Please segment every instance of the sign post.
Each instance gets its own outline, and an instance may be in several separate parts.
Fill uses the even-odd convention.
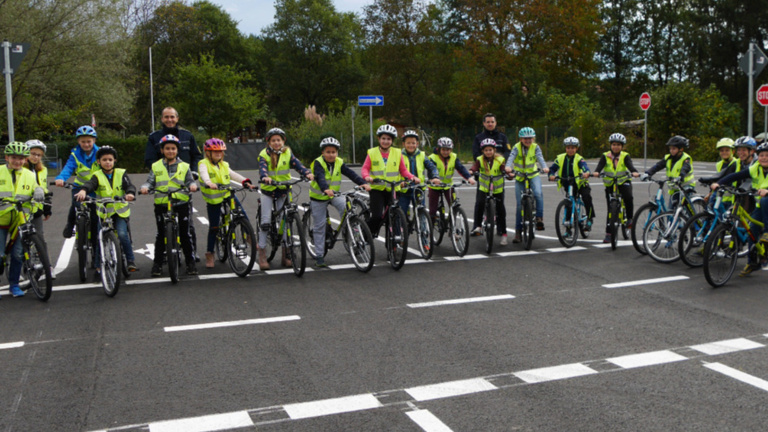
[[[768,58],[754,43],[750,43],[748,51],[740,57],[739,62],[740,67],[748,76],[748,108],[747,110],[748,116],[747,135],[751,137],[753,134],[753,106],[754,102],[753,98],[755,94],[754,89],[754,78],[759,75],[768,63]]]
[[[639,103],[640,107],[644,112],[644,163],[643,167],[645,171],[647,168],[647,132],[648,114],[648,110],[651,105],[651,97],[649,93],[645,92],[640,96]]]
[[[354,129],[355,123],[354,121],[355,117],[355,108],[353,105],[351,108],[352,128],[352,164],[356,163],[355,160],[355,133]]]
[[[764,128],[765,136],[768,136],[768,84],[762,84],[758,89],[756,94],[756,98],[759,104],[764,107]]]
[[[17,68],[31,46],[27,43],[12,43],[5,40],[2,42],[3,54],[3,73],[5,77],[8,124],[8,133],[9,143],[15,140],[13,124],[12,88],[11,81],[11,76]]]
[[[369,106],[370,132],[370,148],[373,148],[373,123],[372,108],[375,106],[384,106],[384,97],[381,95],[370,96],[372,95],[367,95],[365,96],[358,96],[358,106],[362,107]]]

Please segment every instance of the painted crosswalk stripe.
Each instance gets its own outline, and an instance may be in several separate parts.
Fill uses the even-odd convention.
[[[309,402],[284,405],[284,409],[291,419],[302,419],[344,413],[364,410],[378,408],[382,406],[381,402],[371,394],[363,394]]]
[[[593,374],[597,374],[598,372],[580,363],[562,365],[529,370],[514,373],[514,375],[528,383],[537,383],[565,379]]]
[[[20,342],[16,342],[6,343],[0,344],[0,350],[5,349],[10,349],[17,348],[21,347],[25,345],[25,342],[21,341]]]
[[[454,381],[415,387],[405,389],[406,392],[417,401],[425,401],[458,396],[488,391],[497,390],[497,387],[485,379],[481,378]]]
[[[254,423],[247,411],[240,411],[228,413],[210,415],[183,419],[157,422],[148,424],[150,432],[207,432],[225,430],[248,427],[253,427]]]
[[[272,323],[289,321],[300,320],[300,316],[295,315],[290,316],[274,317],[234,321],[220,322],[177,326],[165,327],[164,332],[173,332],[195,330],[217,328],[250,325]]]
[[[427,410],[416,410],[407,412],[406,415],[418,425],[424,432],[451,432],[452,430],[433,414]]]
[[[738,339],[733,339],[691,346],[690,348],[701,352],[708,355],[717,355],[752,349],[765,347],[765,345],[745,338],[736,338]]]
[[[705,367],[733,378],[744,383],[751,385],[765,391],[768,391],[768,381],[762,379],[743,372],[720,363],[710,363],[704,364]]]
[[[54,269],[55,274],[59,274],[66,269],[69,263],[73,249],[75,244],[76,238],[73,236],[65,240],[63,245],[58,259]]]
[[[626,369],[650,366],[680,361],[688,360],[688,358],[668,350],[667,350],[636,354],[605,359],[608,361]]]
[[[556,248],[551,248],[545,249],[549,252],[557,253],[562,252],[575,251],[580,250],[584,250],[587,248],[580,246],[577,246],[569,248],[564,247]]]
[[[529,250],[527,251],[523,250],[525,251],[521,251],[499,252],[495,254],[502,257],[520,256],[533,255],[540,253],[538,252]]]
[[[513,299],[516,298],[512,295],[508,294],[503,295],[489,296],[468,298],[445,300],[429,302],[406,304],[410,308],[420,308],[438,306],[480,302]]]
[[[628,287],[642,285],[661,283],[668,282],[686,280],[691,279],[687,276],[674,276],[670,277],[665,277],[661,278],[640,280],[617,283],[607,284],[601,285],[605,288],[611,289]]]

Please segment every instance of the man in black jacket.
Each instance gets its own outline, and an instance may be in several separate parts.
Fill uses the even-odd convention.
[[[477,134],[474,140],[472,149],[473,157],[473,163],[477,158],[481,156],[482,152],[480,144],[484,139],[491,138],[496,142],[496,151],[504,157],[505,161],[509,157],[511,150],[507,136],[496,129],[497,124],[495,115],[491,113],[486,113],[483,118],[483,123],[484,129],[481,133]],[[472,231],[472,235],[482,235],[482,229],[479,227]],[[478,208],[483,204],[477,199],[475,205],[476,214]]]

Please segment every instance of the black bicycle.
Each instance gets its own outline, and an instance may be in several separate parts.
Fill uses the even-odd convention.
[[[273,208],[271,213],[269,226],[265,227],[261,225],[262,215],[260,201],[257,214],[258,228],[259,232],[266,231],[267,237],[267,243],[265,249],[268,262],[273,259],[280,245],[286,249],[286,259],[290,260],[295,276],[300,277],[304,274],[306,267],[306,258],[307,242],[302,221],[298,213],[298,206],[294,199],[300,195],[300,189],[295,195],[290,189],[299,182],[309,181],[303,178],[286,181],[273,181],[269,184],[276,186],[288,186],[289,190],[285,203],[279,208]]]
[[[383,215],[383,219],[385,230],[385,246],[387,250],[388,259],[393,269],[398,270],[404,265],[407,256],[408,238],[408,222],[403,210],[397,205],[396,186],[404,182],[400,181],[390,181],[382,179],[375,179],[372,184],[388,185],[391,193],[390,199],[385,204]],[[407,185],[411,182],[405,182]]]
[[[125,255],[119,242],[117,234],[112,216],[107,216],[109,205],[118,203],[122,204],[127,203],[124,199],[102,198],[98,198],[86,197],[83,203],[87,204],[91,203],[96,206],[100,221],[100,225],[97,239],[99,248],[100,268],[101,281],[104,292],[108,297],[114,297],[117,293],[128,272],[127,272]]]
[[[5,247],[5,265],[9,264],[12,251],[16,241],[22,241],[22,274],[29,282],[27,290],[30,286],[40,301],[48,301],[52,293],[52,276],[50,262],[43,239],[36,231],[32,222],[32,215],[31,210],[23,205],[26,201],[19,201],[12,198],[3,198],[0,205],[7,206],[13,206],[13,222],[9,229],[7,243]]]
[[[515,178],[523,178],[524,188],[521,195],[521,208],[517,210],[522,213],[522,221],[523,225],[521,235],[523,245],[526,251],[531,249],[533,239],[535,238],[534,230],[536,225],[535,221],[536,207],[536,202],[533,190],[530,185],[530,180],[542,171],[538,170],[531,173],[513,172]]]
[[[451,205],[446,207],[445,199],[441,189],[440,191],[438,205],[432,227],[433,243],[435,246],[440,245],[446,233],[450,235],[451,240],[454,250],[459,257],[464,256],[468,250],[469,244],[470,234],[467,216],[461,206],[457,195],[455,189],[468,183],[464,180],[458,184],[440,184],[436,187],[450,187],[451,201]]]
[[[408,219],[409,234],[414,233],[416,234],[419,251],[423,259],[430,259],[433,253],[433,228],[430,220],[428,211],[424,204],[425,184],[413,184],[405,188],[401,188],[401,192],[410,194],[412,193],[414,198],[409,205]]]
[[[220,222],[214,245],[214,252],[217,259],[221,262],[227,261],[232,271],[240,277],[245,277],[251,272],[255,263],[257,247],[257,239],[252,226],[241,205],[237,205],[235,197],[236,192],[253,190],[229,185],[218,185],[218,190],[227,191],[228,195],[221,203],[221,213]],[[244,201],[244,194],[239,201]]]
[[[598,176],[613,178],[613,183],[609,194],[608,203],[608,232],[611,237],[611,247],[613,251],[617,247],[619,228],[625,241],[630,238],[630,229],[632,216],[627,213],[625,204],[619,189],[620,182],[629,179],[629,174],[617,176],[615,174],[609,175],[609,173],[603,172]]]
[[[165,249],[171,283],[176,284],[179,280],[179,270],[183,255],[179,233],[179,227],[178,216],[174,209],[175,208],[189,203],[189,200],[183,200],[173,197],[174,194],[190,195],[191,191],[186,187],[182,188],[170,189],[164,192],[150,189],[149,194],[158,194],[169,197],[166,206],[166,210],[162,215],[164,229]]]
[[[87,280],[88,257],[90,253],[92,263],[96,263],[96,251],[94,245],[95,239],[91,239],[91,218],[94,217],[91,212],[94,207],[92,203],[78,202],[75,206],[75,230],[76,248],[78,259],[78,272],[81,283]],[[80,186],[69,182],[61,186],[67,189]],[[56,185],[55,181],[50,183],[51,186]]]

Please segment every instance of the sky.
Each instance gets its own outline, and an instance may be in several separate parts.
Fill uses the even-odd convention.
[[[210,0],[211,3],[219,5],[237,22],[239,30],[246,36],[250,34],[260,35],[263,28],[269,26],[274,20],[275,11],[274,8],[274,0]],[[373,0],[332,0],[338,12],[353,12],[361,14],[364,6],[373,3]]]

